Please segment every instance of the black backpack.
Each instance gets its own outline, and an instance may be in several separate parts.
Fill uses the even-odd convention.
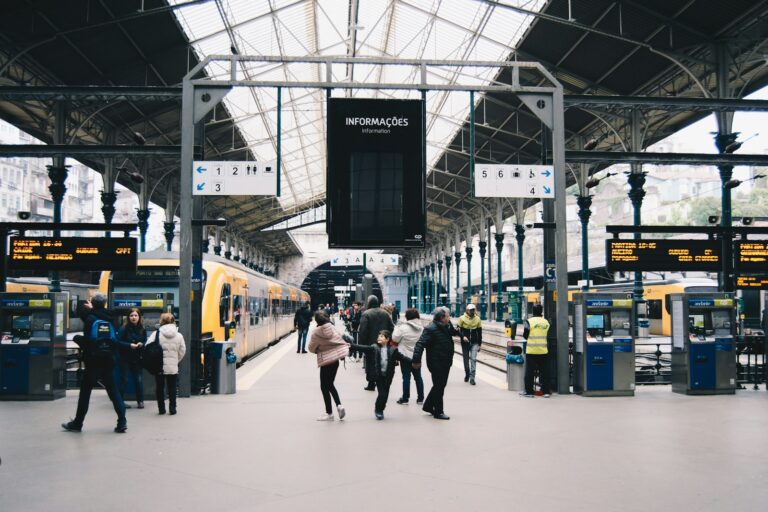
[[[101,319],[95,319],[92,325],[90,333],[91,351],[96,358],[102,360],[107,360],[113,358],[113,350],[117,341],[117,335],[114,327],[109,321]]]
[[[150,374],[155,375],[162,373],[163,361],[163,352],[162,347],[159,341],[159,331],[157,331],[154,342],[149,343],[145,345],[142,351],[142,356],[141,363],[143,368],[147,370]]]

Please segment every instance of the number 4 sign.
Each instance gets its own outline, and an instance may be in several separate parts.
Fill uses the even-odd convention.
[[[475,191],[475,197],[506,197],[554,199],[554,172],[552,166],[534,165],[515,165],[481,164],[476,166],[474,177]]]

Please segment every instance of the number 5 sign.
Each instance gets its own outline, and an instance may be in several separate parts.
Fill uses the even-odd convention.
[[[554,199],[554,172],[552,166],[534,165],[514,165],[480,164],[476,166],[474,175],[475,197],[505,197]]]

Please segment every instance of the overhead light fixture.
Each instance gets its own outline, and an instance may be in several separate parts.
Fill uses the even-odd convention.
[[[133,132],[132,136],[133,142],[137,145],[138,145],[142,146],[146,144],[146,138],[139,132]]]
[[[586,182],[584,186],[588,189],[590,189],[595,187],[603,180],[616,175],[616,173],[614,173],[608,172],[604,177],[598,178],[595,176],[590,177]]]
[[[138,184],[142,184],[144,182],[144,178],[142,174],[136,171],[129,172],[127,168],[123,167],[117,167],[118,173],[123,172],[128,175],[130,180],[134,183]]]
[[[597,147],[598,143],[598,139],[593,138],[591,139],[590,139],[584,144],[583,149],[587,151],[589,151],[593,150]]]
[[[719,216],[715,215],[712,215],[708,216],[708,223],[711,224],[717,224],[719,221]]]
[[[753,217],[743,217],[742,220],[742,225],[747,226],[749,226],[753,224]]]

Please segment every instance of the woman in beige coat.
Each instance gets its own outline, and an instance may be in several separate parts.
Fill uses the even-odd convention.
[[[167,384],[169,400],[169,411],[171,415],[177,414],[177,389],[178,363],[184,357],[186,350],[185,340],[178,331],[175,322],[175,317],[169,313],[164,313],[160,316],[159,341],[163,351],[163,367],[162,372],[156,375],[156,394],[159,414],[165,414],[165,385]]]
[[[343,339],[341,334],[330,321],[329,315],[322,311],[318,311],[313,315],[318,327],[313,330],[308,347],[309,352],[317,354],[317,359],[320,370],[320,385],[325,405],[325,413],[316,419],[320,421],[333,421],[331,398],[335,402],[340,421],[345,417],[345,410],[340,401],[339,395],[334,385],[334,381],[339,367],[339,361],[345,358],[348,353],[349,347],[348,343]]]

